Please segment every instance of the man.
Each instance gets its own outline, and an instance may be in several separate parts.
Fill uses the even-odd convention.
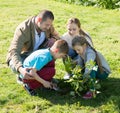
[[[38,15],[28,19],[23,22],[16,28],[12,42],[8,52],[7,61],[7,62],[9,66],[13,71],[17,73],[21,73],[24,77],[24,79],[33,79],[31,75],[28,72],[29,69],[30,71],[30,68],[23,68],[22,63],[25,58],[32,52],[40,48],[44,48],[52,45],[53,44],[55,40],[53,39],[59,39],[59,37],[58,33],[57,33],[52,25],[54,18],[54,16],[52,12],[48,10],[42,10]],[[49,44],[48,41],[49,39],[52,43]]]

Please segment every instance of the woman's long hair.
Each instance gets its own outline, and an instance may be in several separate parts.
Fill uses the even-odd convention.
[[[82,31],[80,20],[77,18],[70,18],[67,23],[68,24],[66,25],[71,24],[73,23],[77,25],[80,30],[79,31],[79,35],[86,38],[86,39],[93,48],[93,43],[91,38],[83,29]]]

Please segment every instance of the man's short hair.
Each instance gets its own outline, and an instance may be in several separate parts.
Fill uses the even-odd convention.
[[[38,15],[38,17],[42,18],[42,21],[46,21],[48,18],[52,20],[54,20],[54,13],[53,15],[52,11],[48,10],[42,10]]]

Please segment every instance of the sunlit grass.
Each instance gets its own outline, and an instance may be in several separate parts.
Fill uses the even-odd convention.
[[[119,48],[120,42],[120,11],[116,10],[108,10],[91,7],[85,7],[81,6],[73,5],[57,2],[50,0],[22,0],[18,1],[10,0],[1,0],[0,3],[0,48],[0,98],[0,113],[90,113],[88,112],[97,113],[118,113],[120,109],[120,89],[119,91],[120,85],[120,46]],[[29,96],[23,88],[22,86],[16,83],[16,75],[12,73],[10,69],[6,65],[5,61],[8,49],[12,40],[15,29],[19,23],[31,16],[38,14],[41,9],[49,9],[53,11],[55,18],[54,25],[61,36],[66,30],[66,23],[69,17],[76,17],[80,19],[81,23],[81,27],[88,32],[89,32],[93,40],[95,48],[101,52],[105,57],[109,63],[111,68],[112,72],[107,81],[103,81],[102,85],[101,94],[98,95],[96,99],[89,100],[85,100],[80,97],[76,98],[71,98],[70,94],[64,95],[60,95],[59,93],[51,91],[47,92],[43,92],[41,91],[39,95],[34,97]],[[63,64],[61,59],[56,62],[56,78],[62,79],[65,73]]]

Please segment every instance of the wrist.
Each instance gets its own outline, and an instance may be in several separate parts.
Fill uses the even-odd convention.
[[[18,72],[21,73],[21,70],[24,68],[21,66],[19,67],[18,68]]]
[[[40,82],[44,85],[46,81],[44,80],[43,80]]]
[[[35,74],[34,78],[42,84],[45,84],[46,81],[39,76],[40,75]]]

